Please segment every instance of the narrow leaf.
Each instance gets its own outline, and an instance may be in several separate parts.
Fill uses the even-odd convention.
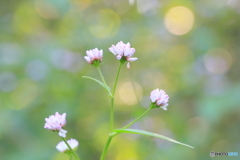
[[[104,83],[94,78],[87,76],[81,76],[84,78],[90,79],[98,83],[109,92],[111,91],[110,87],[108,86],[105,87]]]
[[[180,144],[191,148],[195,148],[191,146],[177,141],[168,137],[158,134],[146,131],[134,129],[115,129],[117,130],[113,130],[113,132],[122,133],[128,133],[137,134],[150,136],[159,138],[175,143]]]

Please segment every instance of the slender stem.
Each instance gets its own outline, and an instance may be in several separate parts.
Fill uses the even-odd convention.
[[[111,97],[111,101],[110,114],[110,131],[114,130],[113,129],[114,123],[114,97]]]
[[[138,117],[133,121],[122,128],[122,129],[126,129],[127,128],[133,124],[141,118],[152,109],[151,108],[150,106],[145,112]]]
[[[109,136],[104,148],[104,149],[101,156],[100,160],[104,160],[109,146],[111,141],[113,137],[111,136]]]
[[[63,140],[68,147],[69,149],[75,157],[79,160],[81,159],[77,156],[77,155],[72,149],[68,143],[67,142],[65,138],[63,136],[62,138]]]
[[[103,75],[102,74],[100,67],[98,65],[97,69],[99,73],[104,84],[106,89],[107,89],[108,92],[111,97],[112,97],[112,94],[108,88],[108,87],[105,80]]]
[[[114,130],[113,129],[114,123],[114,97],[115,93],[118,80],[118,79],[122,65],[122,63],[120,63],[117,73],[116,78],[114,84],[113,93],[112,91],[111,101],[110,116],[110,131]],[[101,156],[100,160],[105,160],[105,158],[107,151],[112,139],[115,135],[118,135],[115,133],[111,133],[109,136],[103,151]],[[100,69],[98,68],[100,74],[102,78]],[[101,79],[103,79],[104,84],[106,84],[103,78]]]
[[[122,63],[120,63],[117,73],[116,78],[114,84],[113,92],[112,93],[111,101],[110,116],[110,131],[112,131],[114,126],[114,97],[115,93],[118,80],[118,79],[122,65]]]
[[[114,85],[113,92],[113,97],[115,93],[115,92],[118,79],[121,68],[123,64],[121,63],[120,63],[117,73]]]
[[[111,142],[112,138],[118,134],[120,133],[112,132],[109,136],[103,151],[101,156],[100,160],[105,160],[105,157],[109,146]],[[123,129],[125,129],[133,124],[141,118],[146,114],[152,109],[151,106],[147,109],[147,110],[133,121],[122,128]]]

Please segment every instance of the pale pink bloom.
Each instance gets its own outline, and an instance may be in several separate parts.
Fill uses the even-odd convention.
[[[56,131],[60,131],[62,128],[63,127],[66,125],[66,113],[64,113],[61,115],[57,112],[56,111],[55,115],[52,115],[48,117],[50,118],[45,118],[46,124],[45,122],[44,128],[48,129],[49,130]]]
[[[111,45],[113,46],[108,49],[115,55],[117,59],[122,61],[126,61],[128,62],[127,64],[127,68],[130,69],[130,62],[136,61],[139,58],[133,57],[132,57],[135,52],[135,49],[133,48],[131,48],[130,43],[125,44],[121,41],[116,44],[117,45]]]
[[[91,49],[93,50],[86,51],[87,56],[84,56],[84,59],[90,64],[94,64],[94,61],[97,61],[99,65],[102,60],[103,56],[103,51],[102,50],[98,50],[96,47],[95,49]]]
[[[153,90],[150,95],[150,99],[153,104],[154,102],[156,106],[160,107],[164,110],[167,110],[168,102],[169,97],[164,90],[159,90],[158,88],[154,90]]]
[[[63,152],[67,151],[68,150],[69,150],[68,146],[66,145],[64,141],[62,141],[58,143],[56,147],[58,151]],[[67,142],[69,145],[73,150],[78,147],[79,144],[77,140],[73,139],[68,140]]]

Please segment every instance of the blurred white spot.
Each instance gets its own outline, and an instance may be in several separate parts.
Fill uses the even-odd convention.
[[[136,0],[137,6],[138,12],[142,14],[146,12],[155,10],[159,5],[159,1],[155,0]],[[135,1],[135,0],[129,0],[130,5],[133,5]]]
[[[3,72],[5,73],[0,73],[0,90],[6,92],[8,92],[14,90],[16,86],[17,82],[16,76],[13,73],[9,72]]]
[[[57,68],[66,70],[72,72],[76,72],[80,70],[83,64],[83,60],[81,56],[78,54],[70,52],[71,51],[63,50],[59,49],[59,50],[54,51],[50,56],[52,62]]]
[[[226,4],[231,5],[229,4],[233,4],[239,0],[226,0]]]
[[[214,74],[222,74],[228,71],[231,66],[232,62],[232,57],[230,53],[226,50],[221,48],[217,48],[210,50],[206,55],[205,53],[204,60],[204,64],[208,71]]]
[[[114,12],[115,11],[119,14],[124,14],[132,7],[128,4],[129,2],[125,0],[124,1],[120,0],[113,0],[115,1],[111,0],[104,0],[105,4],[109,6],[110,5],[114,8]]]
[[[235,9],[239,14],[240,12],[240,1],[238,0],[226,0],[226,4],[231,7]]]
[[[140,99],[141,101],[142,95],[142,88],[138,83],[134,82],[133,81],[133,86],[131,82],[126,82],[122,84],[119,91],[119,95],[121,100],[127,105],[134,105],[138,103],[138,99]],[[134,88],[135,86],[136,92],[135,94]],[[139,95],[136,95],[137,94]]]
[[[178,35],[183,35],[187,33],[193,28],[194,22],[194,16],[193,12],[189,9],[183,6],[178,6],[170,9],[167,13],[165,17],[165,25],[168,31],[173,34]]]
[[[6,65],[10,65],[18,63],[21,58],[22,49],[16,44],[7,43],[4,43],[0,44],[0,63]]]
[[[129,0],[130,5],[133,5],[135,1],[136,0]]]
[[[39,80],[44,79],[47,73],[48,69],[47,65],[42,61],[40,60],[34,60],[30,62],[29,62],[26,67],[26,71],[28,76],[32,79],[35,80]]]

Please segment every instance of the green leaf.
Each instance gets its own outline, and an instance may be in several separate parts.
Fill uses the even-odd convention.
[[[146,131],[134,129],[115,129],[117,130],[113,130],[112,132],[121,133],[128,133],[137,134],[150,136],[159,138],[175,143],[180,144],[191,148],[195,148],[191,146],[177,141],[168,137],[158,134]]]
[[[87,76],[81,76],[84,78],[90,79],[98,83],[110,93],[111,93],[110,90],[111,92],[111,88],[109,86],[105,86],[104,83],[94,78]]]

